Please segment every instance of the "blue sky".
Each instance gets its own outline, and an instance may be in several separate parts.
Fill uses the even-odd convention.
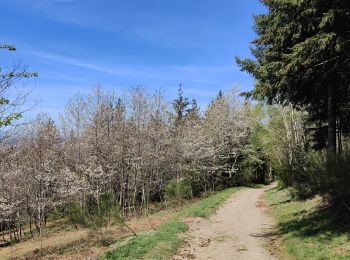
[[[236,84],[242,90],[252,89],[253,80],[246,74],[239,71],[234,61],[235,56],[250,56],[249,43],[254,39],[253,14],[264,13],[264,8],[258,0],[146,0],[32,0],[0,0],[0,31],[1,43],[15,44],[18,50],[14,53],[0,52],[0,66],[5,67],[19,60],[33,71],[39,72],[39,78],[31,82],[29,87],[33,89],[32,96],[40,102],[39,110],[47,112],[55,118],[63,109],[66,102],[77,92],[88,93],[97,82],[107,89],[114,89],[122,94],[131,87],[142,86],[152,90],[161,88],[165,93],[167,99],[172,100],[176,95],[178,85],[182,83],[185,95],[191,98],[196,98],[202,107],[210,101],[220,89],[225,90]]]

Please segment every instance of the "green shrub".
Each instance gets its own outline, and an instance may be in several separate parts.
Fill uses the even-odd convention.
[[[88,213],[85,207],[81,206],[80,204],[76,202],[77,203],[73,203],[68,206],[68,213],[69,219],[72,223],[75,226],[79,225],[86,226],[87,224],[87,219]]]
[[[64,208],[55,208],[50,212],[49,213],[47,219],[51,221],[54,221],[59,220],[63,218],[64,218],[65,215]]]
[[[299,157],[297,157],[293,164],[291,175],[293,176],[292,181],[292,187],[294,188],[295,194],[298,198],[303,199],[307,199],[319,194],[320,190],[320,185],[322,178],[323,168],[325,164],[325,158],[323,152],[311,152],[303,154],[299,153]]]
[[[254,177],[254,171],[253,167],[246,166],[248,167],[242,167],[242,169],[241,170],[236,172],[233,177],[233,182],[234,184],[239,186],[246,185],[253,183]]]
[[[346,207],[350,206],[350,151],[348,151],[340,155],[335,159],[323,165],[323,167],[319,170],[322,174],[320,180],[320,192],[322,196],[334,205],[342,205]]]
[[[306,199],[316,195],[320,195],[333,205],[342,205],[350,208],[350,152],[345,152],[339,155],[333,160],[327,161],[326,151],[316,152],[310,152],[306,153],[301,151],[298,153],[294,153],[293,159],[287,163],[285,163],[278,169],[279,177],[284,187],[292,187],[292,195],[297,198],[302,199]]]
[[[95,201],[88,209],[78,203],[74,203],[70,205],[68,209],[69,215],[70,220],[75,226],[80,225],[93,229],[98,229],[123,222],[123,219],[119,207],[115,202],[114,198],[113,193],[106,193],[101,196],[99,202]]]
[[[270,160],[263,148],[259,147],[259,145],[253,145],[250,149],[244,150],[242,156],[237,161],[237,165],[238,171],[234,175],[233,180],[233,184],[236,186],[249,185],[254,183],[265,184],[272,181],[272,176],[270,176],[269,168]]]
[[[292,196],[301,199],[307,199],[312,197],[319,193],[320,183],[322,177],[321,172],[322,167],[324,166],[325,160],[323,153],[317,152],[305,152],[305,150],[301,148],[299,150],[297,147],[292,150],[292,158],[285,158],[281,165],[277,167],[277,173],[280,181],[283,187],[292,187]]]
[[[202,185],[205,181],[203,177],[203,173],[199,171],[193,170],[189,170],[191,171],[186,171],[182,174],[184,174],[184,177],[189,184],[191,188],[192,196],[195,197],[199,196],[203,191],[203,185]]]
[[[192,197],[192,191],[191,186],[188,180],[184,179],[180,180],[170,180],[166,186],[165,189],[165,193],[166,199],[170,200],[174,199],[178,200],[191,199]]]
[[[179,197],[182,199],[191,199],[192,197],[192,189],[190,183],[185,179],[178,182],[178,189]]]
[[[177,180],[173,179],[175,180],[170,180],[166,186],[165,189],[165,195],[167,199],[173,198],[177,198]]]
[[[111,225],[117,224],[123,221],[118,205],[116,205],[114,198],[113,193],[109,192],[102,195],[98,204],[97,203],[91,208],[91,212],[88,219],[88,226],[93,229],[100,229],[103,227],[107,227]]]

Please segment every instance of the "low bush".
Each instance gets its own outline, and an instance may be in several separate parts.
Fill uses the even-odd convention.
[[[313,152],[308,152],[308,153],[300,151],[301,152],[296,153],[293,159],[287,163],[283,163],[278,170],[279,176],[283,187],[292,187],[291,191],[295,198],[302,199],[310,198],[316,195],[320,195],[332,205],[341,205],[350,211],[350,152],[348,151],[339,155],[333,160],[327,160],[325,151]]]
[[[192,196],[192,191],[191,184],[186,179],[182,179],[180,180],[173,180],[169,181],[165,188],[165,196],[167,200],[179,200],[190,199],[194,196]]]
[[[122,215],[119,208],[115,203],[112,193],[104,193],[100,198],[98,202],[92,202],[89,208],[84,207],[77,203],[71,204],[68,209],[69,213],[69,218],[75,227],[79,225],[93,229],[99,229],[123,222]]]
[[[77,225],[87,226],[87,219],[88,213],[85,207],[83,207],[78,203],[73,203],[68,206],[68,213],[69,219],[74,226],[77,227]]]
[[[350,156],[350,152],[345,152],[333,160],[324,165],[319,170],[321,174],[319,189],[324,198],[328,200],[332,205],[341,205],[345,207],[349,212],[350,210]]]

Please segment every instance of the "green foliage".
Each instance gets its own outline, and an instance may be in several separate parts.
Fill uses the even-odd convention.
[[[5,126],[11,125],[11,123],[15,120],[22,118],[22,114],[18,113],[13,113],[9,116],[7,116],[1,119],[0,122],[0,127]]]
[[[50,221],[54,221],[63,219],[65,217],[65,213],[66,213],[65,209],[60,208],[56,208],[54,209],[50,212],[49,213],[47,217],[47,220]]]
[[[292,160],[288,162],[284,162],[278,170],[278,172],[281,182],[284,187],[292,187],[292,194],[301,199],[306,199],[317,195],[321,195],[333,205],[337,205],[347,210],[350,204],[350,192],[349,188],[350,182],[350,153],[346,151],[335,159],[330,161],[326,159],[326,152],[305,152],[301,149],[294,151],[294,155]]]
[[[191,199],[192,197],[192,190],[191,185],[187,179],[177,180],[174,179],[169,181],[165,188],[165,195],[167,200],[171,200],[173,199],[178,200]]]
[[[250,165],[249,159],[246,159],[241,165],[240,169],[238,172],[237,171],[233,177],[233,182],[237,185],[239,186],[246,185],[254,183],[256,175],[254,173],[255,169],[253,165]]]
[[[345,151],[335,159],[322,164],[318,164],[317,172],[321,177],[319,183],[319,187],[320,193],[334,205],[338,205],[345,210],[350,210],[350,155],[350,151]]]
[[[265,184],[272,181],[272,176],[269,175],[269,169],[268,165],[270,164],[270,160],[266,153],[265,147],[257,146],[253,142],[249,149],[244,152],[243,157],[239,165],[238,170],[233,177],[233,182],[237,185],[241,186],[244,185],[248,185],[254,183],[260,183]]]
[[[90,207],[87,207],[78,203],[73,203],[68,206],[68,213],[70,221],[75,225],[80,225],[94,229],[99,229],[113,225],[122,223],[124,220],[121,215],[121,212],[118,205],[116,205],[114,198],[112,193],[104,193],[101,197],[98,203],[97,202],[93,203]]]
[[[165,189],[165,194],[166,198],[177,198],[178,194],[178,188],[177,190],[178,185],[178,181],[176,180],[170,180]]]
[[[182,86],[180,83],[178,90],[178,98],[174,100],[172,104],[175,114],[176,119],[175,120],[176,126],[179,126],[184,118],[185,118],[187,110],[187,108],[190,104],[188,98],[184,97],[183,94]]]
[[[203,187],[202,183],[205,182],[206,175],[205,177],[202,171],[194,170],[183,171],[183,175],[186,181],[190,185],[191,189],[191,194],[193,197],[197,197],[201,195],[203,192]]]
[[[317,195],[321,176],[320,168],[324,165],[324,160],[323,156],[319,153],[309,152],[307,153],[301,149],[295,149],[292,159],[283,163],[282,164],[279,169],[277,169],[281,182],[285,187],[293,187],[292,193],[296,197],[302,199],[306,199]]]
[[[332,128],[335,121],[336,115],[341,123],[337,126],[342,132],[349,131],[347,124],[350,113],[349,107],[350,85],[350,58],[348,54],[350,49],[350,38],[348,33],[350,29],[350,2],[342,0],[328,1],[321,1],[301,0],[297,1],[283,0],[263,0],[262,2],[267,8],[269,12],[255,16],[255,27],[258,37],[253,42],[252,52],[256,60],[247,59],[243,60],[238,58],[237,61],[241,68],[255,77],[257,81],[254,90],[246,94],[247,96],[266,101],[270,103],[291,104],[296,107],[301,107],[309,111],[310,123],[322,124],[332,122],[329,127]],[[335,139],[335,130],[329,133],[330,140]],[[335,110],[328,109],[328,102],[335,106]],[[335,142],[328,142],[329,146],[335,150],[331,143]],[[317,136],[321,138],[325,136]]]
[[[16,82],[21,79],[25,78],[29,78],[38,77],[38,73],[34,72],[27,72],[24,68],[22,71],[18,71],[18,67],[10,71],[3,73],[0,66],[0,93],[5,96],[8,96],[7,90]],[[23,114],[13,111],[17,109],[18,104],[14,104],[8,99],[0,96],[0,106],[4,106],[3,111],[11,111],[7,113],[5,112],[0,116],[0,127],[8,126],[12,124],[12,122],[21,118]],[[0,45],[0,49],[5,49],[9,51],[16,51],[16,47],[12,45]],[[11,107],[10,109],[5,107]]]
[[[343,24],[350,19],[348,13],[350,5],[347,1],[312,1],[308,0],[294,1],[269,0],[262,3],[268,8],[268,13],[255,16],[256,31],[259,37],[253,42],[253,53],[256,60],[237,60],[243,69],[252,74],[258,81],[255,89],[251,94],[258,98],[261,97],[270,101],[289,102],[302,105],[309,104],[320,106],[320,101],[327,96],[327,81],[334,76],[334,66],[344,69],[349,67],[349,57],[346,52],[349,48],[348,37],[346,32],[349,28],[349,23]]]
[[[187,108],[187,116],[188,118],[193,120],[195,119],[199,119],[200,110],[200,106],[199,108],[197,101],[193,98],[192,98],[191,102],[191,106],[188,110]]]
[[[75,226],[80,225],[84,226],[87,226],[87,223],[88,213],[85,207],[83,207],[78,203],[73,203],[68,206],[68,213],[69,219],[72,223]]]
[[[20,119],[23,116],[19,113],[12,113],[8,116],[6,116],[0,119],[0,127],[5,126],[6,126],[10,125],[13,121],[14,120]],[[8,105],[10,104],[10,100],[6,99],[2,97],[0,97],[0,105]],[[6,78],[7,76],[2,75],[3,78]]]
[[[271,169],[272,162],[271,157],[271,151],[270,135],[267,122],[269,114],[266,105],[259,103],[261,104],[251,105],[246,104],[246,111],[247,115],[250,119],[250,128],[247,147],[243,152],[238,165],[238,169],[233,178],[234,185],[248,185],[254,183],[261,183],[265,184],[273,180]]]
[[[99,203],[94,204],[92,208],[91,206],[90,213],[88,219],[88,224],[90,228],[95,229],[100,229],[103,227],[108,227],[108,226],[120,223],[122,221],[120,209],[119,208],[116,204],[112,193],[110,192],[102,195],[100,199]]]

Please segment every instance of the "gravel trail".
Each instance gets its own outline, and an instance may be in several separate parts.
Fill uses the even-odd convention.
[[[261,260],[270,259],[277,259],[266,248],[266,244],[276,237],[273,220],[266,212],[266,207],[262,197],[265,190],[271,187],[271,186],[259,189],[248,188],[233,194],[230,198],[209,220],[205,220],[198,218],[187,219],[186,221],[189,226],[189,230],[186,235],[186,244],[173,258],[174,260],[193,259],[231,260],[232,259],[257,259]]]

